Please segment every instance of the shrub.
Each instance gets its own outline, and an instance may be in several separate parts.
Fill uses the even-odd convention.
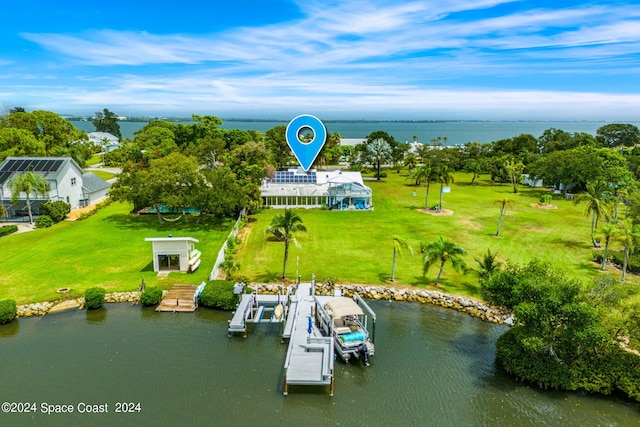
[[[47,228],[51,227],[54,223],[54,221],[47,215],[41,215],[35,220],[35,224],[36,228]]]
[[[15,225],[7,225],[9,226],[4,226],[0,227],[0,237],[14,233],[18,231],[18,227]]]
[[[233,288],[234,282],[223,280],[214,280],[207,283],[200,296],[200,302],[203,306],[226,310],[232,310],[236,308],[238,300],[238,296],[233,293]]]
[[[102,202],[95,205],[94,208],[81,214],[76,220],[78,221],[86,219],[91,216],[93,215],[103,208],[108,206],[114,201],[110,198],[107,198]]]
[[[70,211],[70,205],[62,201],[57,201],[53,202],[49,202],[45,203],[40,206],[40,210],[43,215],[48,215],[53,221],[55,223],[62,221],[67,215]]]
[[[140,303],[144,306],[150,306],[157,305],[160,301],[162,297],[162,290],[157,287],[148,287],[141,293],[140,298]]]
[[[541,204],[547,205],[551,203],[552,199],[552,196],[549,194],[543,194],[540,198],[539,200]]]
[[[236,253],[241,242],[240,239],[234,236],[230,236],[227,241],[227,251],[229,251],[232,255]]]
[[[17,309],[16,302],[13,300],[8,299],[0,301],[0,324],[5,324],[11,322],[16,317],[17,313]]]
[[[94,287],[86,290],[84,295],[85,301],[85,306],[89,309],[96,309],[102,307],[104,303],[105,297],[105,293],[106,293],[104,289],[100,287]]]

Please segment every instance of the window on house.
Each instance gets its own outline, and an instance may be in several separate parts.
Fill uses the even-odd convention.
[[[71,180],[71,186],[75,186],[76,184],[76,177],[72,177]]]

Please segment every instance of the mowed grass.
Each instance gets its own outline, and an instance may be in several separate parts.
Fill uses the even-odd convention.
[[[117,177],[117,175],[113,173],[105,171],[99,170],[93,169],[95,170],[91,170],[91,172],[100,178],[106,181],[107,181],[113,178]]]
[[[476,180],[477,185],[469,185],[471,175],[456,173],[450,194],[444,194],[443,208],[454,211],[452,216],[432,216],[419,211],[425,205],[425,187],[414,187],[407,179],[406,173],[390,172],[382,182],[366,182],[373,190],[374,211],[350,211],[297,210],[309,232],[295,234],[301,249],[291,245],[287,273],[287,278],[294,279],[297,268],[303,280],[310,280],[312,272],[320,281],[333,276],[339,283],[390,284],[394,235],[405,237],[414,251],[413,257],[407,250],[397,260],[395,284],[431,288],[437,272],[436,265],[424,277],[422,269],[422,255],[418,253],[420,242],[430,242],[441,236],[459,244],[467,251],[466,260],[468,267],[477,268],[474,257],[479,258],[489,250],[499,254],[500,261],[524,264],[535,258],[546,261],[582,280],[589,280],[601,274],[591,261],[590,218],[586,216],[584,204],[577,205],[556,195],[552,202],[558,208],[545,210],[532,207],[547,190],[521,187],[518,194],[513,194],[511,186],[494,184],[485,180]],[[268,208],[253,217],[238,256],[241,267],[239,274],[246,276],[252,281],[277,281],[282,273],[284,243],[272,240],[265,232],[273,216],[283,211]],[[457,273],[447,263],[438,289],[452,293],[479,296],[478,278],[472,273]],[[499,216],[499,204],[495,202],[505,198],[514,201],[503,221],[500,237],[495,237]],[[429,206],[437,205],[439,197],[439,184],[431,184]],[[618,270],[605,273],[619,275]]]
[[[0,271],[0,300],[10,298],[22,303],[59,299],[63,296],[56,292],[57,288],[68,287],[72,290],[63,297],[81,297],[87,288],[97,286],[105,288],[109,292],[138,290],[143,276],[148,286],[159,286],[165,289],[174,284],[197,284],[207,279],[219,250],[233,225],[232,221],[213,222],[197,225],[194,218],[190,218],[188,224],[181,220],[160,225],[155,215],[133,216],[129,214],[130,205],[121,203],[115,203],[82,221],[64,221],[51,228],[11,235],[0,238],[0,252],[2,256],[2,267]],[[151,243],[144,241],[148,237],[164,237],[170,234],[177,237],[189,236],[200,240],[196,247],[202,251],[202,264],[194,274],[172,273],[161,279],[153,272]]]

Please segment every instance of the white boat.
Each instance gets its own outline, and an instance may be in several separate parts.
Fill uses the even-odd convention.
[[[373,319],[372,328],[375,324],[375,314],[357,294],[352,298],[344,297],[316,297],[315,311],[316,323],[322,334],[334,338],[336,352],[346,363],[353,357],[360,359],[364,365],[369,366],[369,360],[375,353],[373,340],[367,328],[368,317],[365,313],[366,310]]]

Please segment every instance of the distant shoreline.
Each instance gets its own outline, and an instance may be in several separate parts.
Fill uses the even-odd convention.
[[[395,120],[389,119],[382,119],[378,120],[372,119],[323,119],[322,121],[326,123],[624,123],[629,121],[593,120],[495,120],[463,119],[414,120],[402,119]],[[118,122],[150,122],[156,120],[183,123],[193,122],[193,119],[189,117],[134,117],[126,120],[118,120]],[[220,118],[224,122],[254,122],[258,123],[273,122],[289,123],[290,119],[280,119],[276,118],[268,119],[246,118]],[[68,116],[64,118],[69,121],[91,121],[91,118],[84,116]]]

